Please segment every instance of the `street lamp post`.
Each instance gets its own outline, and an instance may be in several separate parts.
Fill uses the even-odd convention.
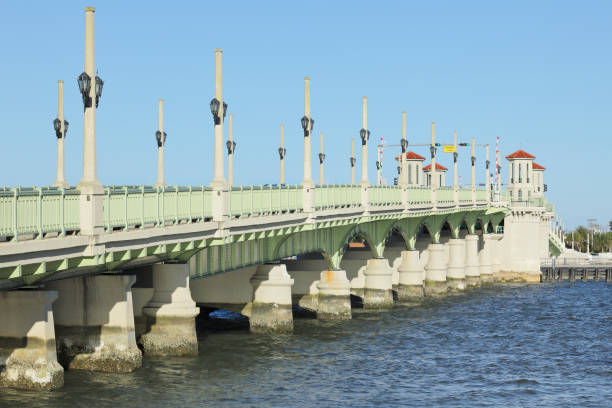
[[[485,189],[486,195],[486,199],[487,203],[491,203],[491,199],[490,178],[490,174],[489,169],[490,167],[489,146],[488,142],[485,146],[486,150],[486,159],[485,163],[486,175],[485,181],[486,185]]]
[[[454,167],[453,169],[454,183],[453,181],[454,195],[454,201],[455,205],[459,205],[458,179],[458,147],[457,136],[457,132],[455,129],[454,134],[454,142],[453,163]]]
[[[362,171],[360,185],[361,183],[361,200],[362,206],[367,213],[369,206],[369,193],[368,188],[369,184],[368,177],[368,155],[367,144],[370,136],[370,132],[367,128],[367,98],[365,95],[362,100],[362,127],[360,131],[360,136],[362,143]]]
[[[213,189],[220,190],[225,189],[227,185],[224,174],[223,134],[223,125],[227,110],[227,104],[223,101],[222,86],[222,49],[215,49],[215,82],[214,97],[210,103],[211,112],[213,116],[214,124],[214,174],[213,179],[210,184]]]
[[[233,138],[233,114],[229,113],[228,117],[229,121],[228,126],[228,140],[226,144],[228,155],[228,182],[229,186],[233,186],[234,180],[234,156],[236,145],[236,143]]]
[[[158,158],[157,181],[154,185],[158,187],[165,186],[164,175],[164,149],[167,135],[164,130],[163,117],[163,100],[159,98],[158,105],[158,129],[156,132],[156,138],[158,150]]]
[[[312,178],[311,153],[311,138],[314,121],[311,117],[310,110],[310,77],[304,77],[305,86],[304,115],[301,120],[302,127],[304,131],[304,176],[302,184],[305,188],[312,188],[314,185]]]
[[[324,185],[324,164],[325,158],[323,138],[323,132],[320,132],[320,152],[318,156],[319,157],[320,167],[320,185]]]
[[[65,120],[64,115],[63,86],[63,80],[58,80],[58,116],[53,122],[53,124],[57,139],[57,171],[56,180],[53,185],[56,187],[67,189],[69,185],[65,179],[65,139],[69,123]]]
[[[278,150],[278,151],[280,158],[280,184],[283,185],[285,184],[285,160],[286,150],[284,146],[284,126],[282,123],[280,126],[280,146]]]
[[[80,234],[85,235],[94,235],[101,234],[103,230],[103,197],[104,189],[97,177],[96,130],[96,112],[102,92],[104,82],[95,73],[94,40],[94,7],[85,7],[85,47],[84,70],[77,79],[78,85],[82,96],[84,107],[83,148],[83,176],[77,187],[80,192]]]
[[[401,148],[400,166],[401,170],[398,176],[399,178],[399,184],[403,189],[407,188],[408,184],[408,175],[406,155],[407,151],[408,143],[406,136],[406,111],[402,111],[402,137],[400,142]]]
[[[430,173],[431,181],[430,179],[431,200],[434,207],[435,207],[437,202],[436,191],[436,157],[435,136],[435,122],[432,122],[431,133],[431,144],[430,148],[431,160],[431,168]]]
[[[353,137],[351,140],[351,155],[350,159],[351,173],[351,185],[355,185],[355,166],[356,162],[355,153],[355,140]]]
[[[471,178],[472,182],[471,186],[472,194],[472,203],[475,204],[476,200],[476,195],[475,174],[475,165],[476,161],[475,148],[475,138],[472,138],[472,143],[471,170]]]

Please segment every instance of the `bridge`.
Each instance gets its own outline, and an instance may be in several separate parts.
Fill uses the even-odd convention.
[[[234,144],[231,135],[226,144],[230,183],[226,180],[223,129],[227,106],[222,97],[221,50],[215,50],[216,86],[211,108],[214,126],[214,177],[209,186],[166,186],[163,165],[165,136],[161,101],[158,142],[158,177],[155,186],[103,186],[96,177],[95,114],[101,96],[103,81],[95,76],[93,53],[93,8],[86,8],[85,72],[78,77],[85,109],[83,179],[73,187],[64,178],[64,141],[68,125],[63,116],[63,82],[59,85],[57,178],[53,187],[7,188],[0,189],[0,332],[0,385],[45,390],[63,386],[63,369],[126,372],[140,368],[143,355],[193,355],[198,353],[195,319],[201,310],[226,309],[247,315],[252,333],[292,332],[294,307],[309,309],[320,319],[351,319],[352,308],[389,309],[394,303],[474,288],[494,281],[541,282],[540,259],[564,252],[562,228],[544,195],[542,172],[529,154],[520,150],[508,156],[509,174],[506,191],[501,190],[501,166],[495,167],[496,183],[491,182],[488,156],[483,171],[486,175],[485,188],[478,189],[475,181],[476,157],[473,149],[471,158],[472,182],[468,189],[457,186],[457,153],[454,157],[454,184],[447,188],[438,172],[435,127],[432,123],[431,165],[426,183],[408,148],[403,126],[398,186],[370,185],[368,178],[367,98],[363,98],[361,180],[354,182],[355,157],[351,157],[352,181],[345,185],[317,185],[312,181],[311,143],[314,121],[310,114],[309,78],[305,79],[305,109],[301,122],[304,133],[304,180],[293,187],[284,183],[284,146],[280,146],[280,183],[261,186],[232,186]],[[322,171],[325,155],[319,157]]]

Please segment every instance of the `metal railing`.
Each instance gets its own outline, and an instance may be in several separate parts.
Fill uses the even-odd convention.
[[[436,199],[438,203],[445,204],[453,204],[454,202],[454,188],[450,187],[439,187],[436,191]]]
[[[314,196],[314,204],[316,210],[323,210],[339,208],[344,208],[357,207],[361,206],[361,187],[358,185],[319,185],[315,187]]]
[[[281,185],[247,186],[234,187],[230,190],[229,199],[229,209],[231,217],[237,217],[280,214],[285,213],[300,212],[303,210],[302,195],[302,187],[298,185],[291,186]]]
[[[195,222],[200,222],[212,218],[212,208],[211,203],[212,191],[209,187],[201,186],[165,186],[161,187],[143,186],[114,186],[105,188],[103,205],[104,211],[104,229],[109,232],[119,228],[125,230],[131,227],[137,227],[141,228]]]
[[[460,188],[458,193],[459,197],[458,199],[460,203],[471,203],[472,201],[472,192],[471,188]]]
[[[408,201],[410,205],[431,204],[431,189],[428,187],[408,187]]]
[[[384,185],[377,185],[369,187],[369,199],[370,205],[375,206],[387,206],[402,205],[402,198],[401,196],[402,192],[401,188],[396,186]]]
[[[45,234],[55,232],[61,235],[80,229],[80,191],[73,189],[64,189],[52,187],[34,188],[26,188],[19,187],[10,189],[4,188],[0,189],[0,239],[9,240],[18,240],[21,235],[32,235],[37,238],[42,238]]]

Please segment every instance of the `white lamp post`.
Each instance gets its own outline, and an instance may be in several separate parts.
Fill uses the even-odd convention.
[[[286,150],[284,146],[284,126],[282,123],[280,126],[280,146],[278,150],[280,158],[280,184],[283,185],[285,184],[285,160]]]
[[[53,122],[53,124],[57,139],[57,171],[56,180],[53,185],[56,187],[67,189],[69,185],[65,179],[65,139],[69,123],[65,120],[64,115],[63,86],[63,80],[58,80],[58,116]]]
[[[163,100],[159,98],[158,105],[158,129],[156,132],[156,138],[158,149],[158,160],[157,177],[157,181],[154,185],[158,187],[165,186],[164,175],[164,149],[167,135],[164,130],[163,115]]]

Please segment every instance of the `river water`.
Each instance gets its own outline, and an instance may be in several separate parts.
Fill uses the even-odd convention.
[[[107,374],[71,371],[65,372],[65,387],[48,394],[0,389],[0,406],[15,407],[206,407],[374,407],[429,406],[462,407],[491,406],[612,407],[612,285],[601,282],[578,282],[535,285],[497,285],[439,299],[429,299],[418,305],[398,305],[390,312],[367,312],[356,309],[352,320],[332,323],[305,318],[295,319],[295,334],[275,336],[253,335],[239,325],[232,330],[215,328],[200,330],[200,356],[196,358],[144,358],[143,368],[129,374]]]

